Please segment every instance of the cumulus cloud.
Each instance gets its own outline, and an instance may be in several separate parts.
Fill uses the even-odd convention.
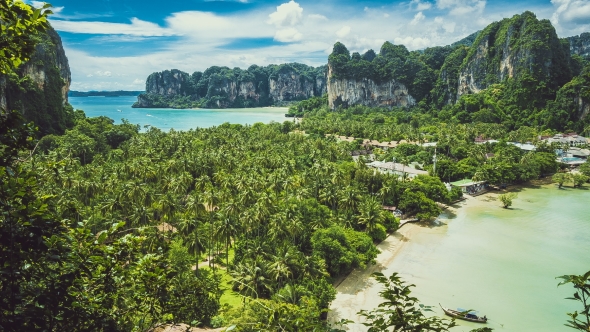
[[[455,16],[463,16],[467,14],[480,14],[484,11],[486,4],[486,0],[436,0],[436,4],[439,9],[449,9],[449,14]]]
[[[267,22],[278,27],[294,26],[300,23],[302,18],[303,8],[295,1],[292,0],[287,3],[284,3],[276,7],[276,11],[270,14]]]
[[[418,11],[422,11],[430,9],[432,7],[432,3],[428,2],[429,1],[416,0],[412,0],[410,3],[410,8],[414,9]]]
[[[425,14],[424,16],[423,12],[418,12],[414,17],[412,21],[410,23],[411,25],[415,25],[419,23],[419,22],[424,20],[425,18]]]
[[[302,35],[297,29],[293,28],[284,28],[286,29],[281,29],[277,30],[275,34],[274,39],[281,42],[294,42],[298,41],[302,39]]]
[[[339,38],[343,38],[349,34],[351,30],[351,27],[349,26],[344,26],[336,32],[336,34]]]
[[[552,0],[551,2],[556,8],[551,20],[556,25],[581,24],[587,25],[590,21],[590,0]]]
[[[131,83],[134,85],[141,85],[145,84],[145,80],[140,79],[136,79]]]

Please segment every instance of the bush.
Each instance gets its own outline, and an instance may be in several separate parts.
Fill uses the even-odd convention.
[[[509,208],[512,204],[513,200],[517,197],[517,194],[515,193],[507,193],[499,196],[499,200],[502,202],[503,208]]]
[[[369,232],[369,236],[372,238],[374,242],[381,242],[386,239],[387,235],[386,227],[380,224],[377,224],[372,231]]]
[[[384,219],[383,226],[385,226],[387,232],[395,232],[399,227],[400,221],[391,213],[385,213],[384,215]]]

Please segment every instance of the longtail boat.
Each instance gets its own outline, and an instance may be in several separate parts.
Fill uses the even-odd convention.
[[[469,311],[462,309],[455,310],[443,307],[439,304],[445,313],[447,315],[455,318],[472,322],[481,323],[487,323],[487,319],[488,320],[486,316],[480,317],[476,315],[473,311]]]

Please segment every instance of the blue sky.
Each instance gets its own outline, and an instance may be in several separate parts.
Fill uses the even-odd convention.
[[[55,13],[49,21],[62,37],[72,72],[72,90],[143,90],[146,77],[152,72],[175,68],[191,73],[215,65],[246,68],[253,64],[262,65],[297,61],[311,65],[324,65],[334,42],[341,41],[352,51],[363,52],[370,48],[377,50],[387,40],[397,44],[404,44],[411,50],[440,45],[446,45],[462,38],[494,21],[528,10],[535,12],[539,18],[551,19],[561,37],[575,35],[590,30],[590,0],[480,0],[328,1],[287,0],[275,1],[242,0],[238,1],[171,0],[167,1],[144,0],[52,0]],[[37,1],[28,1],[35,6]]]

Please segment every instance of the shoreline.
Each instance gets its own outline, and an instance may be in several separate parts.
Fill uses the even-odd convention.
[[[371,310],[375,308],[383,301],[379,295],[381,288],[371,276],[372,272],[384,272],[396,258],[403,254],[403,250],[406,246],[418,232],[427,232],[431,227],[423,223],[408,223],[376,246],[381,251],[376,260],[376,264],[368,266],[362,270],[356,269],[337,284],[336,289],[336,299],[331,303],[327,321],[336,325],[342,318],[360,322],[362,318],[356,314],[362,309]],[[510,186],[504,190],[494,190],[475,197],[464,195],[465,199],[454,204],[446,206],[441,215],[452,216],[457,215],[459,210],[466,211],[470,209],[486,208],[496,204],[498,209],[502,208],[499,203],[497,197],[503,193],[512,192],[519,192],[525,189],[536,189],[552,185],[551,178],[547,177],[539,180],[535,180],[522,184]],[[359,323],[345,325],[345,331],[363,332],[367,331],[367,327]]]
[[[328,315],[328,322],[335,324],[342,319],[350,319],[359,322],[360,318],[357,313],[359,307],[370,309],[374,308],[382,300],[378,297],[374,297],[373,294],[369,294],[368,290],[372,289],[377,284],[375,280],[371,278],[371,273],[384,271],[396,257],[415,232],[419,231],[421,227],[419,224],[409,223],[398,231],[390,235],[376,246],[381,251],[376,259],[376,264],[367,266],[364,270],[355,269],[350,274],[340,281],[336,288],[337,294],[336,299],[331,303]],[[364,325],[360,324],[347,324],[345,330],[352,331],[363,331]]]

